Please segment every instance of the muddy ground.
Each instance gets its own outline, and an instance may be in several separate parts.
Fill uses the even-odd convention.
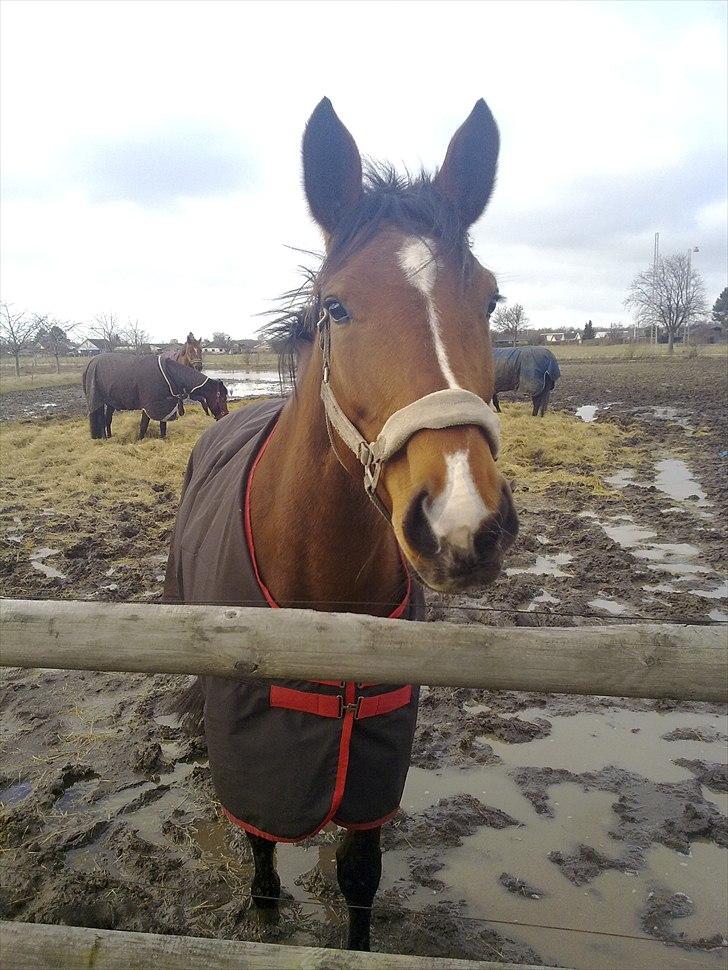
[[[384,830],[384,874],[374,913],[373,944],[378,950],[593,968],[709,968],[725,966],[728,869],[728,728],[724,710],[711,705],[425,688],[410,775],[398,819]],[[334,830],[299,846],[279,846],[278,861],[286,898],[279,924],[262,927],[247,909],[251,865],[244,837],[221,819],[210,785],[203,739],[186,736],[167,706],[180,678],[47,671],[2,673],[0,789],[0,914],[4,918],[170,933],[336,946],[344,939],[346,916],[333,871]],[[728,420],[726,360],[565,363],[553,406],[573,412],[598,404],[595,419],[619,423],[642,442],[633,468],[613,468],[611,492],[603,497],[564,487],[533,495],[523,486],[516,493],[522,532],[505,574],[493,587],[455,598],[430,597],[429,617],[490,624],[573,625],[652,618],[697,622],[728,619],[726,520]],[[4,596],[158,601],[176,483],[159,487],[150,506],[119,501],[100,529],[94,504],[76,511],[73,523],[51,506],[28,518],[22,495],[8,496],[0,521],[0,577]],[[76,408],[70,387],[0,397],[3,417],[13,419]]]

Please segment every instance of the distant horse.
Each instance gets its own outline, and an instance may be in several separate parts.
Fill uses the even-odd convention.
[[[551,393],[560,375],[560,369],[554,354],[543,346],[511,348],[495,348],[493,352],[495,364],[495,392],[493,396],[493,405],[500,414],[498,394],[504,391],[516,390],[532,397],[533,416],[543,416],[547,409]]]
[[[499,139],[492,113],[481,99],[453,138],[436,177],[399,178],[390,169],[363,172],[358,147],[325,98],[309,120],[303,140],[304,185],[311,213],[323,232],[327,254],[305,305],[280,320],[276,335],[298,363],[296,390],[286,401],[267,401],[238,410],[203,435],[191,454],[170,549],[165,586],[165,602],[325,609],[404,619],[424,619],[422,590],[414,577],[439,591],[454,591],[495,580],[518,526],[509,488],[495,462],[499,445],[498,417],[487,403],[495,391],[488,322],[498,296],[495,277],[469,252],[468,231],[487,205],[495,177]],[[303,840],[332,821],[348,830],[336,854],[338,881],[349,907],[349,948],[369,949],[371,908],[381,875],[380,827],[397,812],[409,764],[418,703],[418,687],[334,681],[205,678],[203,682],[205,731],[214,786],[228,819],[248,833],[256,868],[250,895],[258,912],[276,914],[281,885],[274,863],[275,842]],[[202,694],[192,688],[182,709],[199,714]]]
[[[202,352],[202,339],[197,340],[191,331],[187,336],[185,344],[179,349],[169,349],[162,352],[161,357],[166,360],[173,360],[185,366],[192,367],[201,372],[203,367]],[[205,414],[209,415],[209,410],[205,402],[201,401],[202,406]],[[180,416],[184,416],[184,405],[180,403],[178,411]]]
[[[99,355],[91,359],[83,374],[83,386],[87,401],[92,439],[110,438],[114,410],[142,410],[139,434],[139,440],[144,439],[150,420],[160,421],[160,437],[165,438],[167,422],[176,419],[181,402],[187,398],[206,403],[216,420],[228,414],[227,405],[227,390],[222,381],[207,377],[195,369],[152,355],[133,357],[115,353]]]
[[[202,355],[202,340],[197,340],[191,331],[187,336],[185,344],[179,349],[170,349],[163,351],[161,355],[164,360],[173,360],[185,366],[192,367],[198,371],[202,371],[203,364]]]

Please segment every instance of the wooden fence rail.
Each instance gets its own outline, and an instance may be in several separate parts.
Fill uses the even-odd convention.
[[[9,970],[147,970],[154,968],[161,970],[544,970],[544,968],[503,963],[350,951],[189,937],[184,937],[4,921],[0,926],[0,958],[5,954],[13,957],[4,965]]]
[[[691,626],[646,624],[559,628],[500,628],[488,626],[400,622],[352,614],[332,614],[305,610],[8,600],[0,602],[0,664],[10,666],[294,679],[339,679],[601,695],[722,701],[728,697],[728,629],[724,626]]]

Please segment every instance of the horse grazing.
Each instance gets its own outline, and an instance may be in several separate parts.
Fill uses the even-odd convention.
[[[493,352],[495,364],[495,392],[492,400],[495,408],[500,414],[501,410],[497,394],[504,391],[516,390],[531,396],[533,407],[532,416],[544,416],[547,409],[551,393],[560,375],[560,369],[554,354],[544,347],[536,346],[514,348],[495,348]]]
[[[166,437],[166,423],[177,418],[183,400],[188,398],[206,403],[216,420],[227,415],[227,389],[222,381],[206,377],[197,370],[159,356],[147,355],[136,357],[115,353],[99,355],[91,359],[83,374],[83,386],[86,397],[92,439],[110,438],[113,413],[117,410],[142,410],[138,440],[142,440],[152,419],[160,422],[160,437]]]
[[[171,349],[162,352],[161,357],[166,360],[173,360],[185,366],[192,367],[198,371],[202,371],[203,364],[202,357],[202,339],[197,340],[191,331],[187,336],[185,344],[179,350]],[[200,401],[206,416],[210,413],[207,405],[204,400]],[[180,402],[179,408],[178,412],[180,416],[184,416],[184,405]]]
[[[325,239],[326,254],[306,302],[272,327],[297,364],[296,391],[285,402],[269,401],[243,408],[205,433],[192,451],[171,543],[165,586],[165,602],[303,608],[370,614],[398,619],[424,619],[422,582],[439,591],[454,591],[495,579],[518,527],[509,487],[497,467],[499,420],[488,404],[494,389],[488,320],[498,298],[496,279],[470,253],[467,231],[488,203],[495,176],[500,136],[491,112],[481,99],[452,139],[439,174],[409,180],[383,168],[363,174],[359,150],[326,98],[309,119],[303,141],[304,184],[309,208]],[[397,812],[408,769],[417,711],[418,687],[343,681],[232,680],[208,677],[185,697],[187,713],[202,708],[213,782],[227,818],[247,832],[256,866],[250,896],[260,915],[276,913],[281,884],[273,862],[276,841],[301,841],[332,821],[348,831],[337,851],[337,878],[349,908],[349,948],[369,950],[371,908],[381,874],[380,827]]]

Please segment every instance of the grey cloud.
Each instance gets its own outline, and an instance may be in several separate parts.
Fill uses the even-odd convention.
[[[255,180],[253,164],[236,140],[226,133],[199,127],[133,135],[117,141],[94,145],[78,153],[72,164],[72,181],[84,189],[93,201],[127,200],[146,206],[165,205],[184,198],[204,198],[227,195],[250,187]]]
[[[609,243],[657,230],[678,234],[690,231],[695,224],[698,211],[704,206],[720,201],[726,197],[725,151],[716,149],[689,155],[678,164],[646,173],[579,178],[555,191],[547,201],[526,211],[516,209],[510,213],[503,205],[494,205],[492,216],[483,220],[483,229],[503,242],[519,242],[558,250],[580,248],[599,250]],[[514,187],[508,186],[508,194],[512,195]]]

